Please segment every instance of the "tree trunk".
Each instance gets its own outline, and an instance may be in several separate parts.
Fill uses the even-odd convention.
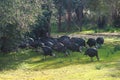
[[[0,51],[4,53],[7,53],[8,52],[8,48],[6,47],[7,45],[6,46],[7,42],[7,37],[2,37],[0,38],[1,44]]]
[[[62,17],[61,8],[60,8],[58,12],[58,32],[62,32],[64,30],[62,30],[61,17]]]
[[[50,23],[50,19],[49,18],[47,25],[47,30],[48,28],[46,35],[48,37],[50,37],[51,33],[50,35],[51,31]]]
[[[72,20],[72,1],[71,0],[67,0],[66,11],[67,11],[66,15],[67,23],[67,29],[66,27],[67,30],[65,31],[71,31],[72,23],[71,24]]]
[[[75,9],[75,11],[77,20],[77,24],[80,28],[80,31],[82,31],[83,18],[83,5],[79,6]]]
[[[67,16],[66,14],[67,20],[67,31],[71,31],[71,18],[72,14],[71,16],[71,10],[69,8],[67,11]]]

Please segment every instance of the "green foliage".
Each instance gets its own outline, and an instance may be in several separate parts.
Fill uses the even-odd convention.
[[[38,21],[37,19],[36,24],[32,25],[32,27],[31,36],[35,36],[33,38],[39,39],[37,38],[41,37],[45,37],[47,32],[48,32],[48,30],[47,23],[48,25],[47,18],[46,17],[39,15],[38,17]]]
[[[120,45],[118,44],[119,45],[115,45],[114,50],[115,52],[120,50]]]
[[[116,14],[119,13],[120,13],[120,11],[113,14],[113,25],[118,28],[120,28],[120,14]]]
[[[31,25],[32,27],[31,35],[33,35],[33,38],[39,39],[37,38],[41,37],[45,37],[50,35],[50,22],[52,11],[50,9],[48,4],[46,3],[47,4],[43,4],[42,7],[42,15],[39,14],[37,17],[37,21],[36,19],[35,24]]]
[[[15,0],[11,0],[13,1],[9,0],[5,1],[4,0],[0,2],[0,11],[1,9],[0,15],[2,16],[1,18],[0,16],[1,20],[0,22],[4,22],[5,20],[8,21],[9,21],[11,17],[16,19],[18,22],[20,26],[20,27],[24,29],[24,31],[27,31],[29,26],[28,25],[33,23],[35,20],[35,15],[36,17],[39,13],[40,15],[41,10],[40,7],[41,1],[33,0],[35,1],[31,1],[21,0],[23,1]]]
[[[17,26],[19,25],[16,23],[6,23],[6,25],[2,26],[1,25],[0,34],[1,34],[0,37],[0,51],[4,53],[6,53],[16,49],[20,40],[21,40],[21,33]]]

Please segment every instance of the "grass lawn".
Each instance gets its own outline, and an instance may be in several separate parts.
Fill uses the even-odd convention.
[[[55,57],[52,57],[48,56],[46,60],[43,60],[43,55],[42,57],[41,53],[37,53],[31,50],[20,50],[19,52],[15,52],[7,55],[0,55],[0,80],[120,80],[120,50],[116,50],[118,51],[114,52],[114,46],[120,44],[120,39],[118,38],[105,38],[105,43],[102,47],[102,48],[98,50],[100,59],[100,61],[97,61],[95,57],[94,60],[94,62],[91,62],[89,57],[84,55],[82,54],[84,53],[72,52],[71,51],[71,55],[67,57],[64,57],[62,53],[55,53],[59,56]]]

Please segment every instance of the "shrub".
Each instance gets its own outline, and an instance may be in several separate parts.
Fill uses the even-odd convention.
[[[1,28],[0,31],[1,35],[0,33],[0,50],[2,53],[6,53],[12,51],[16,49],[17,45],[19,42],[21,38],[21,33],[17,26],[19,25],[16,23],[6,23],[5,25],[0,27]]]

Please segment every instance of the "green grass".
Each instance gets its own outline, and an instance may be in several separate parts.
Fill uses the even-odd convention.
[[[37,53],[31,50],[21,50],[18,52],[11,53],[3,56],[4,55],[0,55],[0,80],[120,80],[120,52],[119,50],[115,52],[113,50],[115,45],[118,45],[120,41],[119,41],[120,39],[114,38],[106,38],[105,40],[105,44],[103,45],[101,49],[98,50],[99,53],[100,61],[97,61],[95,57],[93,62],[91,62],[89,57],[84,55],[82,54],[84,53],[72,52],[71,51],[71,55],[67,57],[63,57],[65,56],[61,53],[55,53],[59,56],[55,57],[52,57],[48,56],[46,60],[43,60],[43,55],[42,57],[41,53]]]
[[[110,33],[115,33],[120,32],[120,28],[117,28],[113,26],[109,25],[105,26],[105,28],[101,29],[100,29],[96,26],[98,25],[86,24],[82,26],[82,30],[80,33],[79,29],[74,26],[71,27],[74,28],[70,31],[59,32],[58,34],[57,27],[58,27],[56,23],[52,23],[51,25],[51,29],[52,35],[63,35],[76,34],[87,34],[100,33],[107,33],[105,32]],[[64,24],[63,29],[65,29],[66,25],[65,26]]]

